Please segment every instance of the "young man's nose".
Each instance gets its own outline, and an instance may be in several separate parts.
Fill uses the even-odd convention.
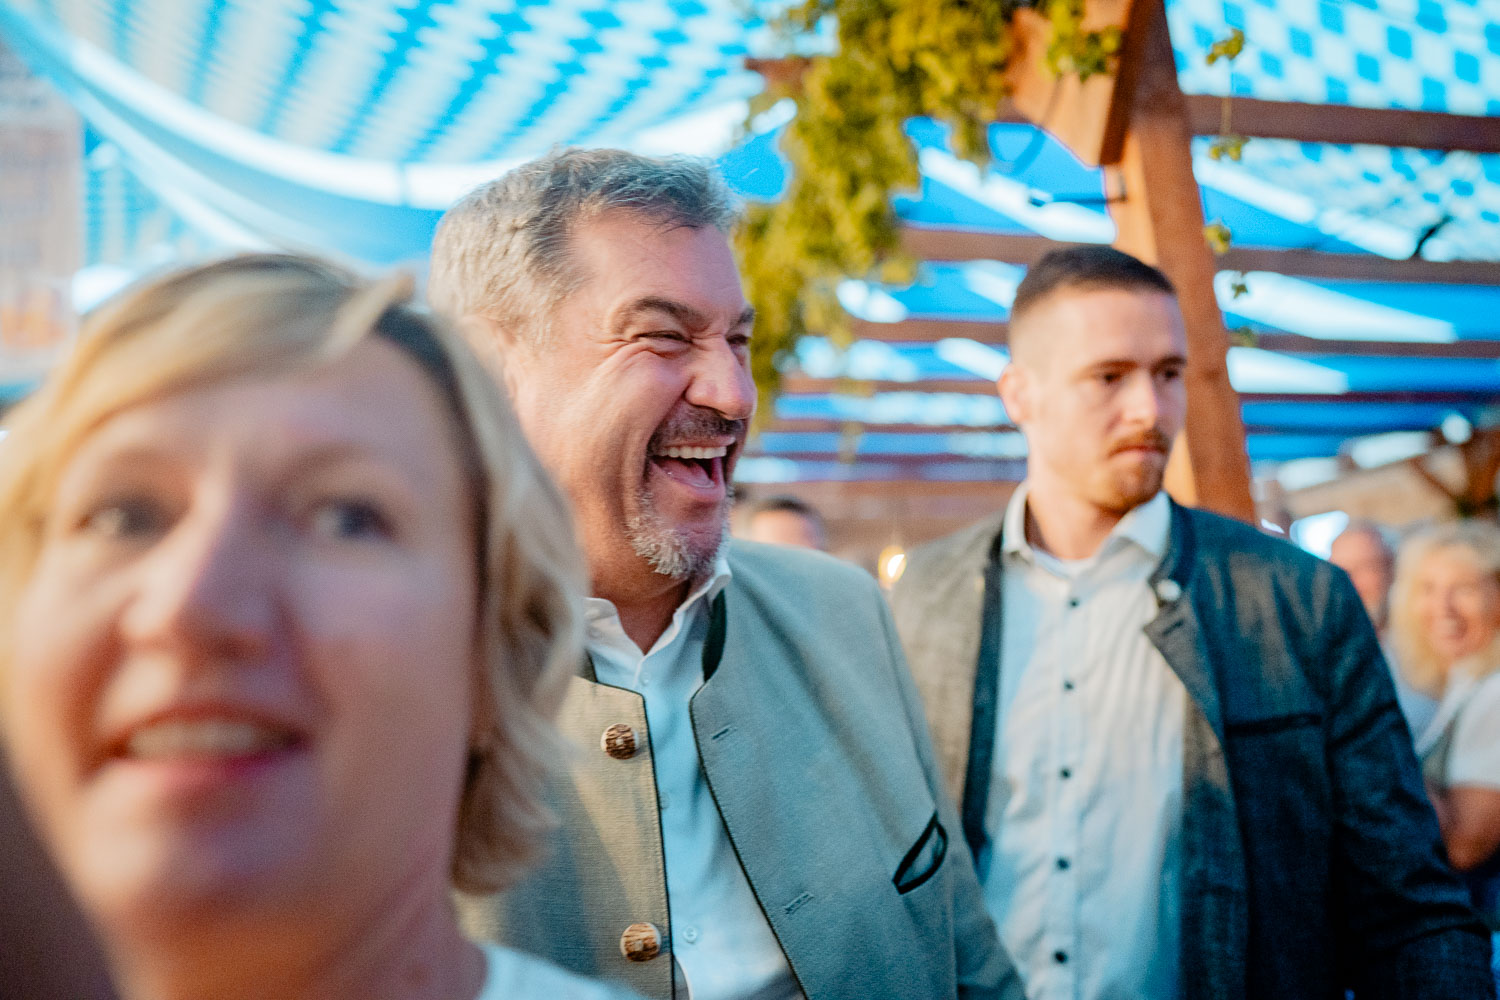
[[[1125,390],[1125,416],[1130,423],[1143,426],[1154,427],[1164,407],[1160,388],[1149,374],[1141,373],[1130,378]]]

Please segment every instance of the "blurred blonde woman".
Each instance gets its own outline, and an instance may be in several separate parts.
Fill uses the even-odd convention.
[[[12,417],[0,454],[0,721],[17,783],[46,844],[101,940],[125,998],[444,1000],[618,996],[528,957],[463,939],[450,902],[452,890],[493,891],[522,871],[548,824],[540,798],[553,712],[578,658],[582,570],[560,497],[542,474],[497,389],[449,331],[401,304],[410,285],[399,279],[368,286],[313,260],[261,254],[171,274],[129,293],[88,323],[71,357]]]
[[[1392,599],[1393,628],[1398,662],[1410,686],[1439,700],[1433,719],[1417,737],[1417,748],[1450,859],[1468,881],[1475,901],[1494,929],[1500,929],[1500,527],[1485,522],[1469,521],[1442,525],[1411,538],[1400,550]]]

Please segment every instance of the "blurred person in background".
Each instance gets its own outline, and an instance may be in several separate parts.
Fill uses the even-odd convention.
[[[1401,667],[1413,687],[1439,700],[1436,714],[1416,743],[1428,788],[1438,816],[1450,860],[1468,882],[1476,904],[1494,930],[1500,930],[1500,528],[1486,522],[1466,521],[1441,525],[1412,537],[1401,549],[1393,598],[1394,639]]]
[[[1369,616],[1379,638],[1396,686],[1397,699],[1414,737],[1424,732],[1436,708],[1435,700],[1410,686],[1398,666],[1389,633],[1390,595],[1395,573],[1395,553],[1384,529],[1369,520],[1352,520],[1331,543],[1329,560],[1348,574]]]
[[[1002,513],[913,552],[891,598],[950,786],[963,805],[965,839],[976,857],[989,905],[1032,998],[1225,997],[1326,1000],[1352,990],[1362,1000],[1490,998],[1489,942],[1440,852],[1439,834],[1377,641],[1356,593],[1341,570],[1247,524],[1176,504],[1161,488],[1169,452],[1186,419],[1186,335],[1172,285],[1158,269],[1108,246],[1053,250],[1026,271],[1010,315],[1011,360],[997,383],[1006,410],[1028,440],[1027,475]]]
[[[1345,570],[1354,586],[1378,635],[1385,638],[1388,622],[1389,594],[1394,574],[1394,553],[1382,530],[1371,521],[1352,520],[1331,542],[1329,561]]]
[[[748,364],[754,312],[745,299],[728,237],[737,213],[724,183],[705,162],[686,158],[653,159],[622,151],[568,149],[525,164],[468,195],[446,214],[435,237],[429,295],[498,365],[532,445],[571,499],[591,578],[586,648],[559,722],[576,747],[549,800],[564,820],[538,873],[511,891],[465,905],[470,928],[583,973],[615,978],[661,1000],[758,1000],[993,997],[1010,970],[983,905],[970,859],[956,844],[958,819],[943,792],[920,708],[883,596],[867,573],[820,553],[727,539],[730,487],[757,399]]]
[[[828,551],[826,524],[820,512],[809,503],[791,495],[778,495],[748,502],[737,518],[740,528],[735,535],[756,542]]]
[[[464,939],[452,904],[452,889],[489,890],[513,881],[537,847],[549,821],[539,795],[554,737],[547,723],[577,658],[582,575],[562,502],[532,455],[502,397],[459,340],[402,304],[409,280],[365,285],[313,260],[264,254],[176,272],[131,291],[90,319],[71,355],[12,417],[0,460],[0,723],[16,781],[44,842],[102,940],[122,995],[130,999],[449,1000],[619,996],[525,955]]]

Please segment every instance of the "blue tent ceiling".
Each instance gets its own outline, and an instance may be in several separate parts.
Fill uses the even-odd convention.
[[[87,118],[88,263],[134,272],[223,248],[274,245],[316,250],[369,266],[420,265],[440,210],[469,187],[557,144],[615,145],[716,155],[728,180],[748,199],[776,198],[785,183],[774,113],[761,120],[761,134],[733,143],[745,99],[761,85],[742,57],[767,45],[767,30],[735,0],[0,0],[0,36],[66,92]],[[850,281],[841,297],[878,337],[843,350],[809,339],[791,372],[810,388],[785,395],[747,475],[764,478],[989,478],[1018,471],[1017,438],[986,386],[1006,357],[992,342],[1023,269],[996,261],[928,265],[910,288],[883,288]],[[1167,0],[1180,80],[1187,93],[1500,115],[1500,0]],[[1238,245],[1438,259],[1500,260],[1500,156],[1253,139],[1240,163],[1211,161],[1201,143],[1194,156],[1207,218],[1225,221]],[[1500,361],[1477,357],[1397,358],[1368,353],[1234,351],[1230,360],[1257,462],[1332,455],[1357,435],[1489,424],[1500,401]],[[982,174],[949,155],[940,126],[916,120],[909,130],[921,149],[922,188],[897,204],[910,225],[1077,241],[1112,240],[1100,175],[1026,125],[993,126],[994,167]],[[1500,288],[1300,279],[1256,272],[1240,298],[1220,276],[1228,325],[1335,341],[1500,341]],[[1206,49],[1235,26],[1247,31],[1247,51],[1232,65],[1205,66]],[[937,343],[904,342],[902,322],[938,319],[954,325]],[[822,426],[867,424],[860,436]]]

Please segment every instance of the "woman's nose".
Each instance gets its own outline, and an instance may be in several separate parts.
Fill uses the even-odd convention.
[[[121,627],[128,641],[175,650],[192,660],[209,662],[254,660],[268,652],[274,623],[274,602],[267,564],[272,555],[267,540],[258,537],[248,513],[229,506],[220,511],[195,510],[171,528],[145,562],[135,598],[124,617]]]

